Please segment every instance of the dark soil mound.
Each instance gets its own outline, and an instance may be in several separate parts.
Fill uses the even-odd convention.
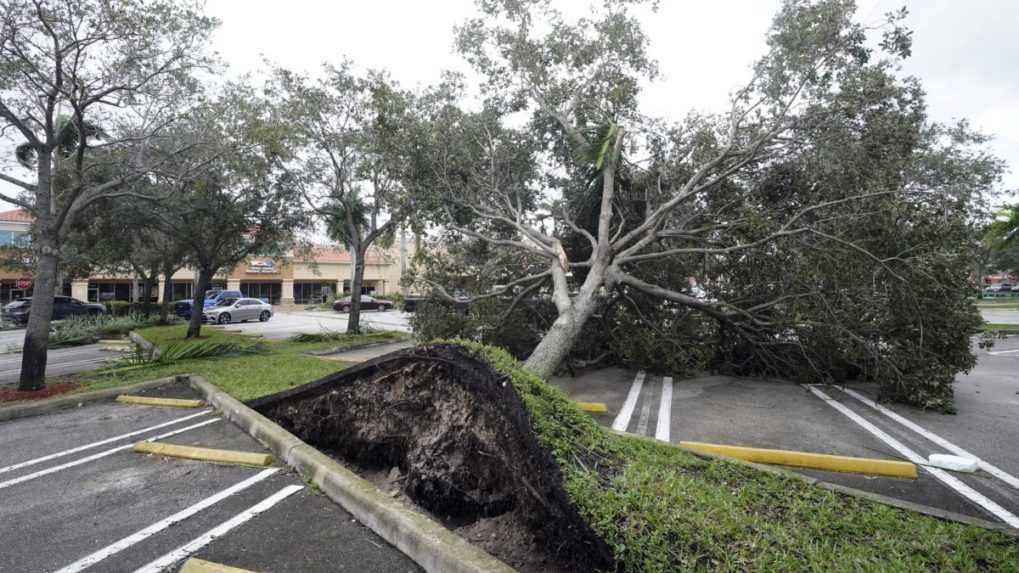
[[[506,377],[453,344],[436,344],[394,353],[303,386],[255,401],[252,406],[307,442],[359,468],[363,474],[389,476],[387,484],[398,484],[403,494],[472,541],[484,536],[486,550],[523,570],[568,571],[615,570],[611,549],[591,530],[565,492],[561,472],[550,454],[539,445],[523,402],[514,387]]]

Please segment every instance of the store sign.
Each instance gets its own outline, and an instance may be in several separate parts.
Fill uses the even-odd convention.
[[[248,268],[249,273],[267,274],[276,273],[277,271],[273,260],[267,259],[268,260],[256,261],[250,261]]]
[[[16,280],[15,285],[17,289],[24,290],[31,288],[32,284],[32,280],[28,278],[20,278]]]

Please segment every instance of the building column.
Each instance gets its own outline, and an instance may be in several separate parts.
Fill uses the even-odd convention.
[[[89,282],[86,278],[85,280],[73,280],[71,283],[71,297],[80,300],[84,302],[88,302],[88,286]]]
[[[282,283],[281,304],[294,304],[294,281],[291,279],[283,279]]]
[[[164,290],[166,283],[166,278],[158,278],[157,297],[157,303],[162,304],[164,301]]]
[[[140,293],[139,282],[135,277],[131,281],[130,300],[133,304],[139,302]]]
[[[344,295],[344,280],[337,280],[335,288],[335,295],[338,299]]]
[[[227,286],[226,290],[230,290],[239,291],[240,289],[240,279],[233,279],[227,278]]]

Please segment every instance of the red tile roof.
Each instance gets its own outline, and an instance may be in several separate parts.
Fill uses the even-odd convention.
[[[15,209],[8,211],[0,212],[0,222],[8,222],[31,223],[35,220],[31,213],[23,209]]]

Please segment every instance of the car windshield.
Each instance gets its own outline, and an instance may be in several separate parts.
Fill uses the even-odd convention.
[[[229,306],[236,302],[238,300],[235,298],[225,298],[217,302],[216,306],[218,307],[222,307]]]

